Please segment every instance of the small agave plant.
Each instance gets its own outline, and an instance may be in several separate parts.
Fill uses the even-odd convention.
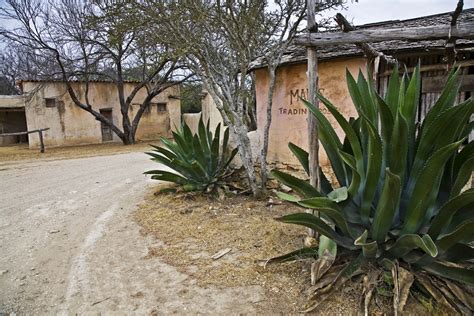
[[[220,185],[227,174],[229,164],[237,153],[238,149],[229,150],[229,129],[225,130],[221,145],[221,125],[218,124],[213,135],[210,129],[209,120],[205,126],[201,118],[198,125],[198,132],[194,135],[188,125],[184,122],[179,130],[172,133],[174,140],[169,140],[165,138],[160,138],[165,147],[153,146],[154,150],[148,153],[153,161],[160,163],[174,171],[170,172],[165,170],[151,170],[144,173],[150,174],[152,179],[176,183],[186,191],[203,191],[210,192]]]
[[[321,234],[319,248],[307,247],[270,260],[274,262],[290,261],[305,258],[318,258],[313,265],[314,291],[307,309],[312,311],[331,293],[355,275],[365,273],[365,307],[367,311],[375,282],[388,273],[394,286],[394,303],[395,313],[402,311],[410,289],[415,284],[417,295],[432,296],[451,311],[472,314],[474,305],[471,287],[474,283],[474,189],[462,190],[471,178],[474,165],[474,142],[466,144],[466,140],[473,127],[470,118],[474,111],[474,102],[472,98],[455,106],[460,84],[457,69],[451,72],[439,99],[427,114],[420,127],[415,121],[420,94],[420,70],[418,65],[410,79],[407,73],[400,77],[396,67],[390,78],[387,94],[383,98],[375,92],[372,84],[360,72],[357,81],[347,72],[348,88],[359,118],[346,120],[331,102],[321,95],[317,96],[335,119],[345,134],[345,140],[341,143],[335,131],[321,111],[309,103],[304,103],[318,121],[320,139],[339,184],[336,190],[321,172],[321,189],[317,190],[307,182],[277,170],[272,171],[273,176],[296,192],[298,196],[280,193],[279,197],[303,208],[317,211],[318,216],[303,211],[278,218],[277,221],[305,226]],[[290,142],[289,146],[304,168],[308,172],[308,153]],[[332,258],[336,255],[336,245],[339,265],[334,267]]]

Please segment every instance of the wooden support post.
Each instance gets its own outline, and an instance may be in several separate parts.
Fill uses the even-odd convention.
[[[309,156],[309,167],[310,181],[311,185],[319,189],[320,191],[319,170],[319,141],[316,118],[308,110],[308,134]],[[319,101],[316,94],[318,90],[318,61],[316,47],[307,47],[307,69],[308,91],[308,101],[312,103],[317,108],[319,108]],[[317,25],[315,19],[315,9],[320,0],[307,0],[307,28],[310,33],[317,32]],[[316,233],[311,229],[309,233],[311,237],[316,237]]]
[[[40,143],[40,152],[43,153],[45,152],[44,144],[43,135],[43,130],[39,129],[41,130],[38,130],[39,137]]]

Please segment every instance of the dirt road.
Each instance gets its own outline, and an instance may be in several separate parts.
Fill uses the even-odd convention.
[[[198,287],[192,279],[159,260],[159,256],[146,259],[149,247],[160,247],[160,241],[141,236],[137,225],[131,219],[131,214],[152,183],[142,172],[156,166],[142,153],[123,154],[68,160],[10,163],[0,162],[0,313],[40,314],[111,313],[131,314],[168,313],[237,313],[256,312],[252,304],[263,300],[263,291],[259,286],[220,289]]]

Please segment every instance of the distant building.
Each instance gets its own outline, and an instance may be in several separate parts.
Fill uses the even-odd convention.
[[[26,80],[21,82],[22,96],[0,96],[0,134],[45,128],[50,128],[44,134],[45,146],[63,146],[87,144],[95,144],[105,142],[121,142],[109,127],[96,120],[92,115],[76,106],[68,94],[65,84],[59,81],[30,81]],[[161,136],[169,137],[173,128],[180,125],[181,119],[181,107],[179,97],[179,86],[172,86],[153,99],[141,119],[136,135],[136,140],[152,140],[157,139]],[[116,85],[106,81],[95,81],[89,83],[89,99],[94,109],[112,120],[117,126],[122,127],[122,118]],[[35,148],[40,145],[37,133],[27,136],[18,136],[0,137],[0,145],[9,144],[28,141],[30,148]],[[129,113],[131,120],[146,96],[146,91],[144,87],[138,92],[133,101]],[[83,103],[85,85],[83,82],[73,82],[72,85]],[[125,82],[125,97],[129,94],[135,86],[135,82]]]

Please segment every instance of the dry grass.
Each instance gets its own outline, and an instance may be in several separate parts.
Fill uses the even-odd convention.
[[[266,291],[266,300],[257,304],[259,312],[272,313],[295,313],[302,310],[307,302],[310,285],[310,260],[283,264],[268,265],[265,269],[263,262],[267,259],[302,247],[306,232],[304,228],[280,223],[271,219],[297,210],[291,204],[274,205],[270,206],[264,201],[257,201],[248,196],[228,196],[222,201],[201,194],[191,193],[150,193],[135,214],[135,219],[142,227],[143,234],[150,234],[165,243],[163,247],[149,249],[148,257],[158,256],[162,260],[190,276],[200,286],[232,287],[246,285],[259,285]],[[359,279],[345,285],[342,290],[334,295],[313,312],[317,314],[358,314],[362,287]],[[379,297],[371,309],[373,314],[391,314],[391,300]],[[410,299],[407,308],[407,313],[427,314],[414,299]],[[231,252],[216,261],[211,258],[215,253],[226,248],[232,248]],[[157,187],[157,192],[163,187]]]
[[[29,149],[27,144],[23,144],[10,146],[0,146],[0,163],[5,162],[28,160],[66,159],[115,154],[139,151],[145,151],[150,148],[148,144],[159,144],[158,140],[152,142],[145,142],[126,146],[120,143],[111,143],[88,145],[62,147],[46,148],[45,153],[40,153],[38,149]]]
[[[305,303],[304,286],[309,276],[309,267],[307,261],[289,265],[272,265],[264,268],[263,263],[265,259],[293,250],[301,246],[305,233],[304,229],[278,223],[270,218],[284,214],[287,206],[277,206],[267,207],[265,202],[252,200],[245,196],[228,197],[223,202],[198,194],[150,194],[136,213],[136,219],[146,233],[151,233],[166,244],[165,249],[149,249],[149,256],[156,256],[194,278],[198,285],[204,287],[211,285],[229,287],[248,285],[259,285],[264,287],[267,292],[271,293],[272,302],[266,302],[266,309],[269,303],[273,311],[294,312]],[[231,252],[215,261],[210,257],[224,248],[232,248]]]

